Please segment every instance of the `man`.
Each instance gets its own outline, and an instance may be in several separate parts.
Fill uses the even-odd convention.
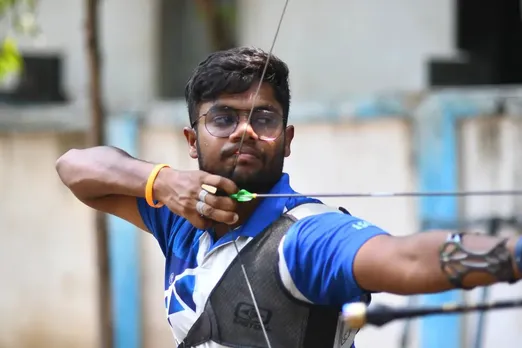
[[[165,303],[176,344],[180,347],[266,346],[281,347],[351,347],[356,331],[347,331],[339,319],[340,307],[346,303],[365,300],[371,292],[386,292],[405,295],[438,292],[456,288],[469,288],[501,282],[514,282],[521,277],[522,241],[513,238],[505,240],[486,236],[435,231],[404,237],[395,237],[366,221],[325,205],[313,198],[275,198],[239,203],[228,197],[240,189],[258,193],[294,193],[283,170],[284,158],[290,155],[294,129],[288,122],[290,98],[287,65],[273,56],[257,96],[256,91],[268,55],[256,48],[236,48],[212,54],[196,68],[186,87],[186,98],[191,126],[184,129],[189,155],[199,162],[200,171],[184,171],[135,159],[119,149],[103,147],[67,151],[57,162],[57,170],[61,179],[80,200],[90,207],[120,217],[149,232],[156,238],[166,258],[165,275]],[[452,258],[452,251],[467,258]],[[253,111],[249,124],[247,119],[253,104]],[[244,264],[248,281],[241,270]]]

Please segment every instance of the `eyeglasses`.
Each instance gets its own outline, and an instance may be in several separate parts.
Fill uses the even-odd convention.
[[[240,114],[245,114],[245,118],[249,118],[250,110],[240,110],[229,107],[216,107],[211,109],[206,113],[201,115],[190,125],[193,129],[201,118],[205,116],[205,127],[210,134],[216,137],[228,137],[235,132],[240,122]],[[283,130],[283,119],[281,115],[274,111],[263,109],[254,109],[250,121],[251,127],[261,140],[273,140],[279,137]]]

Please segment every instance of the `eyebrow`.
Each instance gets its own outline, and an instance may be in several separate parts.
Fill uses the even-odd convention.
[[[253,108],[254,111],[261,110],[274,111],[272,112],[280,113],[281,111],[273,105],[268,103],[266,104],[262,104],[258,105]],[[216,109],[222,109],[227,108],[236,109],[238,109],[226,103],[222,102],[215,102],[209,110]],[[251,107],[248,108],[247,111],[251,111]]]

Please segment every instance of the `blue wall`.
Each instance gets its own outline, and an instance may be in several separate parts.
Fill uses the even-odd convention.
[[[420,108],[415,119],[415,130],[417,160],[419,175],[419,191],[459,191],[459,122],[464,119],[491,113],[494,108],[494,98],[471,98],[461,94],[453,94],[449,94],[430,97]],[[428,317],[421,320],[421,348],[460,348],[463,338],[462,331],[461,315],[445,315]],[[451,228],[457,225],[459,218],[459,197],[422,197],[419,202],[419,217],[422,231],[433,228]],[[450,291],[442,293],[422,296],[422,305],[438,305],[448,302],[460,302],[462,298],[462,291]]]
[[[114,339],[113,348],[139,348],[142,344],[141,304],[140,271],[141,267],[139,253],[139,232],[133,225],[119,218],[109,215],[108,222],[110,264],[114,327],[113,334]],[[138,118],[133,115],[125,115],[109,118],[107,126],[107,144],[123,149],[135,157],[138,152],[138,137],[139,125]]]

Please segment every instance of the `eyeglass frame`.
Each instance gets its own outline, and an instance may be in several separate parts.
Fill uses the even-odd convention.
[[[207,112],[200,115],[190,124],[191,128],[195,130],[195,127],[203,117],[205,117],[211,112],[215,110],[214,108],[217,107],[225,108],[233,110],[238,115],[238,119],[241,118],[241,114],[245,114],[247,121],[252,111],[252,115],[256,111],[266,111],[271,112],[279,116],[281,120],[281,129],[278,135],[274,137],[269,137],[261,136],[254,130],[252,126],[253,131],[258,135],[259,139],[265,141],[273,141],[281,136],[285,129],[284,124],[284,120],[283,116],[277,111],[272,108],[268,108],[265,106],[260,106],[256,108],[250,109],[239,109],[224,105],[212,106]],[[236,131],[241,122],[239,119],[234,128],[229,135],[223,136],[217,136],[213,134],[208,130],[206,120],[204,126],[208,133],[215,137],[220,138],[227,138]]]

